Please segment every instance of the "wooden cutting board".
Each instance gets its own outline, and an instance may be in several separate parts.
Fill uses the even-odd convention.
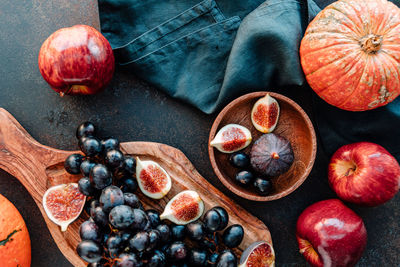
[[[25,187],[34,199],[42,214],[53,238],[59,248],[66,258],[75,266],[86,266],[85,262],[77,255],[75,248],[80,241],[79,232],[79,226],[86,218],[80,218],[70,225],[66,232],[61,232],[60,227],[49,220],[43,208],[42,201],[43,194],[51,186],[63,183],[76,182],[80,179],[82,175],[70,175],[64,170],[63,163],[67,156],[77,151],[65,151],[52,148],[40,144],[27,133],[12,115],[0,107],[0,167],[16,177]],[[170,174],[172,181],[172,188],[168,195],[161,200],[152,200],[138,192],[139,197],[146,208],[152,208],[162,211],[167,202],[175,195],[184,190],[194,190],[199,193],[205,204],[205,211],[214,206],[222,206],[227,210],[230,216],[229,224],[241,224],[245,230],[245,237],[236,253],[240,254],[252,242],[263,240],[272,243],[270,232],[264,224],[225,196],[202,177],[187,158],[180,150],[164,144],[148,142],[128,142],[121,144],[121,150],[126,154],[138,156],[142,159],[150,159],[157,162]]]

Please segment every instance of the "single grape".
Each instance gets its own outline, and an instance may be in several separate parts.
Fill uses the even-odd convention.
[[[78,146],[81,151],[82,151],[83,147],[83,142],[88,138],[92,138],[88,136],[89,137],[84,137],[86,136],[79,138],[78,142]]]
[[[96,165],[96,163],[88,159],[87,159],[83,161],[80,166],[80,170],[82,174],[83,175],[88,177],[90,174],[91,169]]]
[[[129,178],[125,178],[121,180],[121,186],[122,184],[121,190],[125,193],[135,193],[138,188],[138,184],[136,180],[137,179]]]
[[[147,210],[146,213],[148,217],[152,227],[154,228],[158,226],[159,225],[161,221],[160,220],[160,216],[159,212],[153,209],[149,209],[151,210]]]
[[[115,234],[121,238],[124,245],[127,245],[129,240],[132,236],[132,233],[128,230],[121,230],[119,231]]]
[[[205,227],[206,230],[211,233],[216,231],[219,229],[222,222],[221,216],[220,216],[219,212],[214,209],[211,209],[206,212],[203,218],[203,220]]]
[[[145,250],[149,245],[149,234],[146,232],[142,231],[137,233],[129,240],[129,247],[134,250],[138,252],[140,252],[145,251]]]
[[[145,229],[147,224],[148,224],[148,218],[145,212],[139,209],[133,209],[133,219],[134,217],[131,227],[132,229],[137,231],[141,231]]]
[[[98,206],[91,210],[91,217],[96,224],[100,227],[103,228],[107,226],[108,224],[108,217],[107,212],[106,214],[101,206]]]
[[[124,160],[124,156],[121,151],[117,150],[113,149],[115,150],[110,150],[106,152],[105,161],[106,164],[109,168],[114,169],[118,167],[122,164]]]
[[[254,186],[256,190],[259,195],[265,196],[270,194],[272,190],[272,183],[268,180],[264,179],[260,177],[257,177],[254,181]]]
[[[80,139],[82,137],[91,136],[95,136],[95,127],[93,123],[87,121],[79,125],[76,131],[76,135],[77,139]]]
[[[95,188],[100,190],[112,184],[112,178],[110,173],[106,167],[107,166],[105,166],[101,164],[96,164],[92,169],[89,176],[91,181]]]
[[[194,241],[199,241],[203,239],[205,235],[205,229],[203,223],[199,221],[195,222],[193,222],[188,224],[186,227],[186,231],[188,238]]]
[[[108,238],[106,245],[109,255],[112,258],[116,258],[119,254],[123,248],[123,241],[121,237],[117,235],[113,235]]]
[[[110,211],[109,216],[109,221],[113,226],[114,227],[118,229],[126,229],[131,226],[135,219],[134,217],[134,213],[132,208],[126,205],[120,205],[115,207]]]
[[[135,194],[131,193],[124,193],[124,200],[125,204],[135,209],[138,209],[143,206],[142,205],[140,202],[139,198]]]
[[[218,206],[213,208],[212,209],[217,211],[220,215],[222,221],[220,227],[219,226],[218,231],[225,229],[229,222],[229,216],[227,212],[223,207]]]
[[[95,222],[89,220],[84,222],[80,225],[80,231],[79,229],[80,236],[82,240],[90,240],[98,242],[101,242],[102,240],[102,234],[99,228],[96,224]]]
[[[171,231],[168,225],[164,224],[161,224],[157,226],[156,229],[157,230],[160,232],[160,238],[162,243],[164,243],[168,242],[171,236]]]
[[[235,167],[238,168],[247,168],[250,164],[250,160],[249,156],[246,153],[240,152],[232,154],[231,155],[229,158],[230,163]]]
[[[235,181],[240,185],[244,187],[246,187],[252,183],[254,179],[254,176],[251,172],[245,170],[238,172],[235,176]]]
[[[94,157],[100,154],[102,150],[102,147],[100,143],[96,138],[92,137],[87,137],[82,143],[81,148],[82,152],[87,156],[90,157]]]
[[[237,224],[233,225],[232,225],[225,230],[222,237],[223,242],[227,247],[232,248],[239,246],[243,239],[244,235],[244,230],[242,226]]]
[[[146,267],[164,267],[166,264],[166,258],[165,254],[161,251],[159,250],[155,250],[153,255],[149,258],[147,262]]]
[[[124,170],[130,174],[133,175],[136,173],[136,162],[135,158],[134,158],[130,156],[125,156],[124,162],[123,167],[124,165]]]
[[[210,267],[214,267],[216,266],[219,255],[218,253],[213,253],[211,254],[210,254],[207,260],[207,266]]]
[[[100,141],[102,142],[100,142],[103,148],[103,151],[106,152],[110,150],[119,149],[119,144],[120,144],[118,140],[114,138],[110,137],[107,138]]]
[[[161,241],[160,232],[157,230],[156,230],[153,229],[148,232],[149,238],[149,244],[147,248],[146,249],[147,252],[151,251],[158,246]]]
[[[94,263],[100,261],[102,257],[103,250],[101,244],[100,246],[97,242],[90,240],[82,240],[78,245],[76,249],[77,252],[80,257],[84,260],[90,263]]]
[[[235,254],[230,250],[225,250],[218,257],[216,266],[219,267],[237,267],[237,258]]]
[[[186,258],[188,253],[188,249],[184,243],[180,241],[176,241],[169,245],[169,246],[167,249],[166,254],[168,259],[174,262],[182,261]]]
[[[206,266],[207,262],[207,258],[208,256],[206,251],[204,250],[193,248],[190,251],[188,256],[189,260],[188,259],[190,266]]]
[[[108,212],[113,208],[117,206],[125,204],[124,203],[124,195],[120,188],[117,187],[113,185],[111,185],[103,189],[99,200],[105,211]]]
[[[116,266],[119,267],[142,267],[143,265],[138,256],[137,256],[133,253],[123,253],[118,256],[118,260],[116,262]]]
[[[78,187],[81,193],[87,196],[92,196],[95,192],[96,190],[92,185],[89,177],[82,177],[78,182]]]
[[[67,172],[71,174],[79,174],[80,172],[80,166],[83,160],[83,156],[79,154],[73,154],[69,156],[68,156],[64,163],[64,167]]]
[[[184,240],[184,239],[186,235],[186,229],[185,225],[173,225],[171,228],[171,233],[173,242],[174,241],[180,241]]]

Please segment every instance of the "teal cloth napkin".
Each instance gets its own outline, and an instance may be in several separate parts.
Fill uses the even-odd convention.
[[[235,98],[248,92],[263,90],[269,87],[303,84],[304,78],[299,61],[298,49],[302,36],[309,21],[320,10],[313,1],[291,0],[270,0],[264,2],[260,0],[204,0],[198,4],[198,0],[177,1],[131,0],[99,0],[102,32],[111,43],[118,62],[129,71],[172,96],[183,100],[197,107],[207,113],[211,113]]]

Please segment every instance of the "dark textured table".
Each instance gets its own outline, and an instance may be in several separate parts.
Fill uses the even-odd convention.
[[[253,202],[242,199],[231,193],[221,184],[213,172],[207,154],[208,133],[216,115],[206,115],[191,107],[169,97],[136,78],[132,74],[124,72],[117,68],[112,84],[101,94],[88,97],[67,97],[61,98],[49,88],[40,75],[37,65],[37,57],[41,44],[51,33],[60,28],[77,24],[88,24],[98,27],[97,1],[93,0],[37,0],[33,1],[19,0],[17,1],[0,1],[0,67],[0,106],[11,112],[36,140],[46,145],[62,149],[76,149],[75,130],[76,126],[83,121],[90,120],[97,124],[102,136],[113,135],[123,141],[134,141],[139,140],[161,142],[181,149],[193,163],[201,174],[219,189],[265,222],[271,231],[277,258],[277,266],[304,266],[305,262],[299,253],[295,237],[295,226],[298,215],[309,205],[320,200],[336,197],[328,185],[326,173],[328,158],[319,147],[317,158],[312,173],[300,188],[290,195],[280,200],[266,203]],[[384,206],[373,208],[363,208],[351,206],[364,220],[368,231],[368,246],[358,266],[394,266],[400,264],[400,229],[398,221],[400,213],[400,194]],[[53,241],[39,210],[28,193],[18,181],[0,169],[0,192],[15,204],[26,221],[32,241],[32,266],[70,266]],[[305,109],[312,119],[311,90],[307,88],[286,88],[279,91],[284,94],[291,97]],[[301,98],[292,96],[295,90],[303,90],[304,94]],[[322,7],[332,0],[321,0],[318,2]]]

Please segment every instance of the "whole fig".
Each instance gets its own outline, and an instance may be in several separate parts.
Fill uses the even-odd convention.
[[[294,156],[292,148],[290,142],[285,138],[276,134],[270,133],[261,136],[254,144],[251,151],[250,156],[250,161],[252,166],[255,171],[265,176],[272,177],[280,175],[288,171],[294,160]]]

